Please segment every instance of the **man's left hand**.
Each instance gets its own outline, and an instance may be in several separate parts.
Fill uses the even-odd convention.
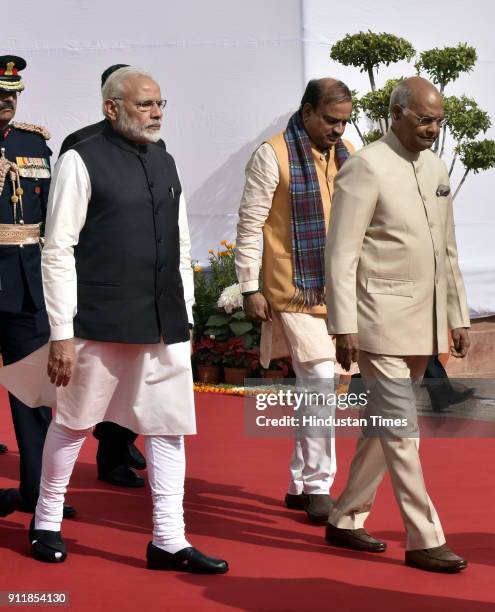
[[[467,328],[457,328],[452,330],[452,338],[454,345],[450,349],[451,355],[457,358],[463,358],[467,355],[470,345],[469,333]]]

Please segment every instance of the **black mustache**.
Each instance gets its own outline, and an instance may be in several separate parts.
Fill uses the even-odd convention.
[[[0,105],[0,110],[3,110],[8,109],[13,110],[13,105],[11,104],[3,104],[5,105]]]

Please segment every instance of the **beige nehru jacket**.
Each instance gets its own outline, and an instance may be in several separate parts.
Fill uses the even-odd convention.
[[[280,311],[296,311],[322,315],[326,314],[326,306],[318,306],[302,309],[290,304],[295,292],[295,286],[293,282],[291,219],[291,203],[289,191],[289,163],[287,146],[282,132],[261,145],[253,154],[246,168],[246,181],[239,212],[239,220],[237,236],[236,261],[237,274],[242,292],[257,290],[261,258],[260,253],[260,241],[263,236],[263,293],[273,310]],[[328,230],[334,176],[337,172],[333,147],[326,156],[316,149],[312,148],[313,155],[319,183],[324,212],[326,228]],[[349,142],[343,141],[350,152],[354,152],[353,146]]]
[[[458,265],[451,195],[442,195],[450,180],[444,163],[430,149],[414,155],[404,148],[393,132],[389,131],[382,139],[362,149],[345,164],[337,177],[332,205],[332,218],[326,246],[326,276],[329,332],[333,334],[359,333],[360,348],[371,353],[390,355],[429,355],[448,351],[447,329],[470,326],[463,279]]]

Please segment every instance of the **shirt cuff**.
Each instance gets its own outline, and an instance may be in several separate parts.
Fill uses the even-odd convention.
[[[57,341],[69,339],[74,337],[73,323],[69,323],[55,326],[51,326],[51,332],[50,341]]]
[[[193,308],[192,305],[186,304],[186,310],[187,314],[188,322],[190,326],[194,326]]]
[[[251,281],[241,282],[239,284],[240,291],[241,293],[253,291],[258,291],[259,289],[259,281],[257,280],[249,280]]]

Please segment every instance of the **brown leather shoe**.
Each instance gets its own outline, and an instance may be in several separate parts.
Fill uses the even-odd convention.
[[[304,510],[305,501],[307,496],[305,493],[297,494],[291,494],[287,493],[284,501],[285,505],[288,509],[299,510]]]
[[[409,566],[433,572],[456,573],[467,567],[467,561],[453,553],[446,544],[436,547],[427,549],[406,551],[405,556],[405,564]]]
[[[307,494],[304,508],[310,521],[315,524],[325,524],[328,520],[329,513],[334,501],[327,494]]]
[[[356,529],[342,529],[336,527],[329,522],[326,527],[326,533],[325,538],[327,542],[333,545],[360,551],[373,552],[384,552],[387,547],[386,542],[373,538],[364,528]]]

